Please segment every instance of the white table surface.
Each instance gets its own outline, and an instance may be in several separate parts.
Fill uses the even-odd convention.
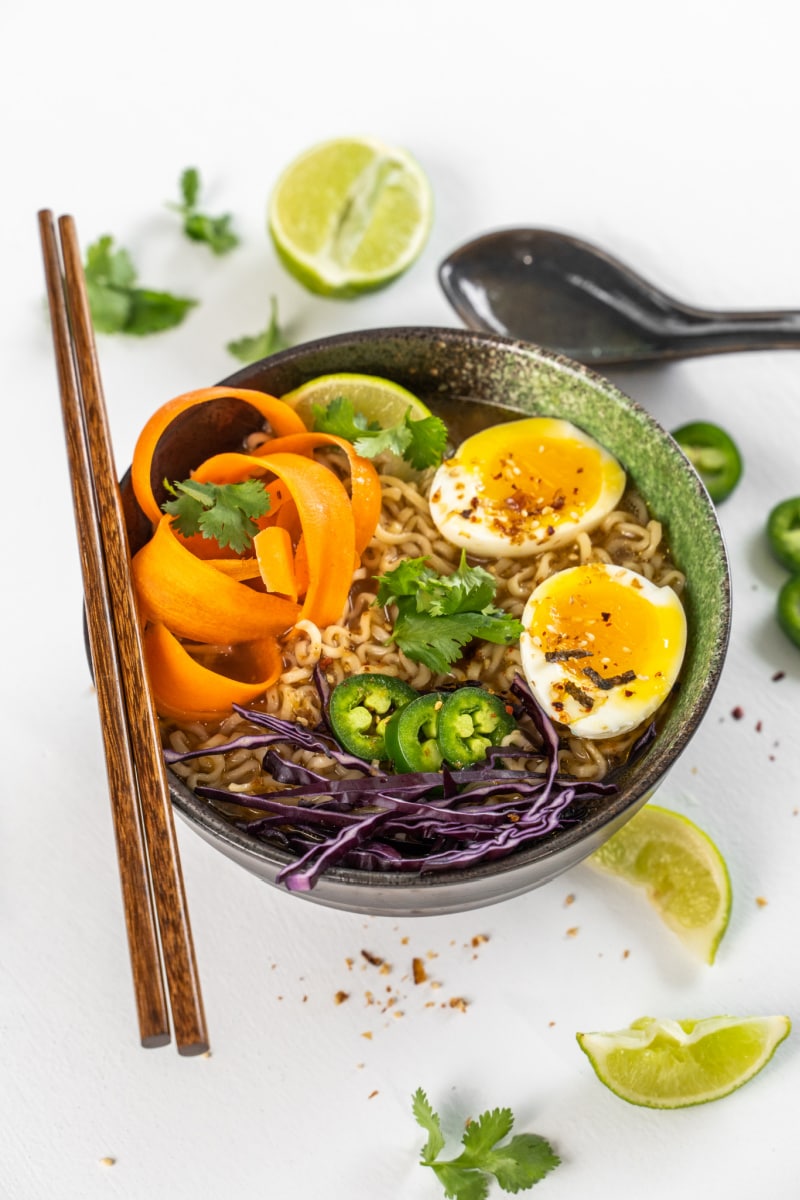
[[[177,823],[213,1053],[197,1060],[138,1047],[98,721],[80,633],[81,589],[36,224],[39,207],[74,214],[84,244],[109,231],[133,253],[143,283],[199,297],[203,302],[180,329],[143,340],[102,337],[100,355],[119,465],[127,463],[138,428],[154,407],[176,393],[217,381],[236,367],[225,341],[263,327],[271,292],[294,341],[371,326],[458,323],[439,290],[435,268],[448,251],[478,232],[524,223],[558,227],[602,244],[677,296],[714,307],[800,306],[797,8],[792,4],[633,3],[370,3],[354,0],[272,8],[234,0],[212,9],[143,2],[126,9],[78,0],[69,5],[3,5],[0,112],[4,512],[2,794],[0,837],[0,1195],[16,1200],[187,1197],[434,1200],[442,1189],[416,1162],[424,1137],[411,1118],[410,1094],[422,1085],[457,1141],[463,1118],[499,1104],[514,1108],[517,1130],[544,1133],[564,1162],[534,1193],[555,1200],[584,1197],[796,1197],[800,1026],[761,1075],[736,1095],[701,1108],[666,1114],[628,1106],[601,1087],[575,1040],[575,1031],[620,1028],[642,1013],[678,1017],[783,1013],[800,1019],[800,814],[800,653],[777,630],[772,611],[783,572],[766,553],[762,523],[771,504],[800,491],[800,352],[738,354],[610,374],[670,429],[691,418],[722,422],[744,450],[745,478],[720,513],[732,561],[735,612],[730,656],[707,718],[657,798],[694,819],[714,837],[730,863],[735,907],[715,966],[697,965],[636,893],[581,866],[527,896],[481,911],[439,918],[390,920],[335,913],[259,883]],[[353,303],[310,297],[279,266],[265,233],[265,200],[281,167],[313,142],[355,131],[410,147],[430,174],[437,220],[421,260],[389,290]],[[200,167],[209,212],[233,211],[244,246],[223,260],[183,240],[164,202],[175,197],[182,168]],[[434,985],[412,985],[411,957],[425,957]],[[365,950],[392,965],[388,976],[366,963]]]

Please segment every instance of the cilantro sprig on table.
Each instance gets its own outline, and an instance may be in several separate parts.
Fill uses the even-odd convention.
[[[403,458],[415,468],[421,470],[441,463],[447,440],[447,429],[442,419],[432,416],[412,420],[409,407],[402,420],[391,426],[383,427],[378,422],[368,422],[363,414],[357,413],[351,400],[343,396],[334,398],[327,406],[313,404],[313,430],[337,435],[353,443],[358,454],[369,459],[387,450]]]
[[[483,568],[469,566],[463,550],[459,567],[450,575],[441,575],[426,565],[425,558],[407,559],[378,579],[377,603],[383,605],[394,604],[398,610],[391,638],[408,658],[426,665],[435,673],[444,673],[461,655],[465,646],[476,637],[498,644],[509,644],[518,640],[524,630],[521,623],[493,604],[497,581]]]
[[[189,310],[197,304],[196,300],[136,286],[137,273],[129,253],[123,248],[114,249],[114,238],[105,234],[87,248],[84,269],[88,299],[94,328],[101,333],[122,333],[141,336],[169,329],[181,323]]]
[[[289,347],[290,343],[285,336],[279,324],[277,299],[273,294],[270,298],[270,318],[267,328],[261,333],[254,335],[246,335],[236,340],[227,343],[227,350],[235,357],[246,364],[269,356]]]
[[[439,1159],[445,1143],[439,1116],[432,1108],[424,1091],[419,1087],[412,1098],[413,1113],[417,1122],[429,1135],[421,1151],[420,1164],[431,1168],[444,1188],[444,1195],[455,1200],[485,1200],[492,1176],[503,1190],[514,1193],[531,1188],[560,1163],[560,1159],[553,1151],[546,1139],[536,1134],[516,1134],[507,1143],[499,1144],[512,1130],[514,1118],[509,1108],[487,1110],[476,1120],[469,1122],[462,1137],[462,1151],[457,1157],[446,1160]]]
[[[225,214],[214,218],[201,212],[198,207],[200,191],[200,175],[198,170],[192,167],[184,170],[180,178],[182,203],[171,203],[167,206],[179,213],[183,218],[183,231],[188,239],[208,245],[214,254],[222,255],[234,249],[239,243],[239,238],[231,228],[232,214]]]
[[[229,546],[239,554],[246,549],[257,531],[256,520],[270,510],[270,498],[261,480],[251,479],[239,483],[229,484],[215,484],[188,480],[170,485],[166,479],[163,486],[176,498],[163,504],[161,509],[173,517],[173,524],[182,535],[189,536],[200,533],[207,538],[215,538],[221,547]]]

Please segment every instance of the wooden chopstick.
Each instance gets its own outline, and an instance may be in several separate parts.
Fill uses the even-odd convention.
[[[59,218],[63,279],[53,214],[43,209],[39,220],[83,577],[88,630],[102,726],[126,922],[142,1045],[159,1046],[171,1040],[159,949],[163,955],[174,1033],[179,1054],[190,1055],[208,1051],[208,1039],[157,719],[146,674],[129,561],[129,551],[77,235],[72,217]]]

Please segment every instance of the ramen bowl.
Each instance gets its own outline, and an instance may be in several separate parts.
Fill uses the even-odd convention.
[[[540,415],[567,419],[593,437],[620,461],[654,518],[663,524],[673,558],[687,579],[683,595],[688,631],[687,649],[678,684],[651,743],[614,773],[616,792],[598,799],[573,801],[558,828],[506,857],[448,870],[365,870],[336,865],[323,873],[310,891],[291,892],[320,905],[366,914],[399,916],[432,915],[471,909],[503,901],[540,886],[583,860],[621,827],[648,800],[696,732],[716,688],[727,648],[730,620],[730,583],[727,559],[715,511],[698,476],[669,434],[640,406],[589,369],[534,346],[477,332],[432,328],[392,328],[341,335],[304,344],[252,364],[223,381],[223,386],[258,389],[280,397],[319,375],[343,372],[381,376],[406,387],[437,413],[481,405],[497,411],[497,421]],[[286,890],[276,877],[291,859],[288,853],[244,831],[170,772],[170,788],[175,809],[194,831],[218,851],[268,883]],[[245,433],[234,403],[229,412],[215,405],[212,424],[198,409],[186,411],[170,428],[168,454],[174,478],[180,479],[212,452],[238,447]],[[122,490],[132,551],[149,538],[150,526],[136,504],[126,478]]]

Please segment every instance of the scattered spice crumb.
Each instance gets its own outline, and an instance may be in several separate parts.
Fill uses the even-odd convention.
[[[474,948],[489,941],[489,935],[479,934],[474,936],[471,940],[471,944]]]
[[[625,959],[629,958],[630,954],[630,950],[629,949],[625,949],[622,954],[622,958]]]
[[[371,1040],[373,1036],[373,1035],[371,1031],[364,1031],[366,1032],[362,1032],[361,1036],[367,1040]]]
[[[571,893],[566,896],[564,903],[564,906],[567,907],[571,906],[575,901],[576,898],[574,893]]]
[[[576,937],[579,931],[579,927],[575,926],[576,927],[571,927],[567,929],[566,933],[568,937]]]
[[[403,1011],[401,1010],[395,1010],[393,1014],[394,1018],[401,1018],[405,1015]]]
[[[362,949],[361,954],[368,963],[378,967],[382,966],[384,962],[383,958],[373,954],[366,950]]]
[[[378,1089],[374,1089],[368,1096],[370,1100],[379,1094],[379,1093]]]
[[[438,989],[442,986],[441,982],[437,981],[431,981],[431,988],[434,989]]]
[[[413,978],[415,984],[420,984],[428,980],[428,976],[422,959],[415,957],[412,961]]]
[[[760,733],[763,729],[763,725],[761,720],[759,720],[758,722],[757,720],[755,727],[755,731]]]
[[[756,905],[759,907],[766,907],[768,903],[767,899],[761,895],[756,898]]]
[[[345,960],[346,965],[348,970],[352,970],[354,960],[348,956]]]
[[[550,1020],[547,1025],[551,1028],[555,1026],[556,1024],[555,1020]]]
[[[342,990],[340,990],[335,993],[334,998],[334,1002],[336,1005],[340,1005],[349,999],[349,993]]]
[[[462,1012],[466,1012],[468,1005],[466,1000],[461,997],[451,997],[449,1001],[449,1005],[451,1008],[455,1008]]]
[[[302,998],[302,1002],[305,1003],[308,1001],[308,995],[306,994],[304,994]]]
[[[409,942],[409,938],[407,935],[402,938],[401,939],[401,944],[406,946]]]
[[[392,968],[390,964],[384,961],[379,968],[379,974],[386,975],[391,973]]]
[[[103,1156],[99,1161],[101,1166],[106,1167],[112,1167],[116,1162],[116,1158],[109,1156]]]
[[[740,706],[735,706],[731,711],[731,716],[736,720],[741,720],[744,716],[744,709]]]
[[[780,681],[785,678],[785,671],[779,670],[772,675],[772,681],[776,682]]]
[[[438,952],[431,950],[426,951],[426,957],[430,960],[434,959],[439,957]]]

